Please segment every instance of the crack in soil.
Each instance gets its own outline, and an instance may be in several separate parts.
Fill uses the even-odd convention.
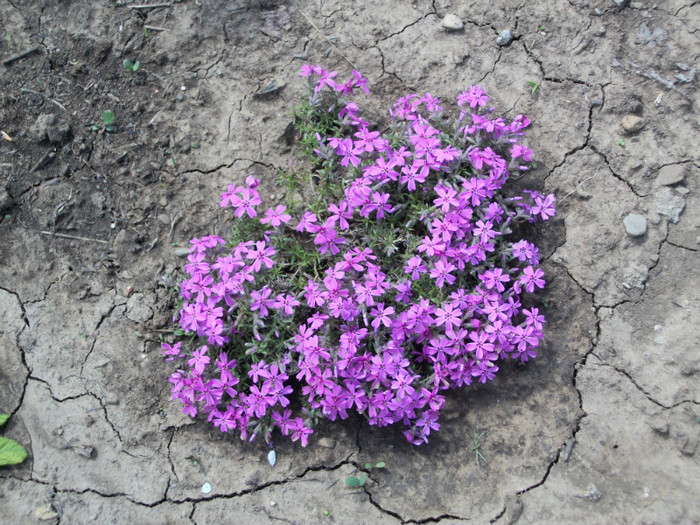
[[[347,458],[340,460],[337,464],[329,466],[325,465],[313,466],[307,467],[301,474],[292,476],[281,480],[274,480],[246,489],[236,492],[225,494],[218,494],[208,497],[187,497],[183,499],[176,499],[166,498],[165,502],[180,503],[190,502],[196,504],[202,502],[226,499],[234,499],[243,496],[255,493],[274,486],[284,485],[305,478],[309,473],[326,471],[329,472],[335,471],[346,465],[350,464],[357,466],[355,462],[350,460],[351,454]]]
[[[601,359],[596,353],[592,354],[601,361],[598,366],[611,368],[628,379],[650,402],[666,410],[669,410],[677,407],[682,404],[688,403],[693,404],[700,404],[694,400],[689,399],[680,401],[668,406],[658,401],[652,397],[650,393],[637,383],[633,376],[628,371],[606,362]]]

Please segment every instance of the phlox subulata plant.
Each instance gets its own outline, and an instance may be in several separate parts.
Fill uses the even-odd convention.
[[[508,197],[504,191],[510,178],[527,171],[533,154],[521,141],[530,121],[522,114],[507,122],[488,108],[489,97],[480,86],[471,86],[456,97],[457,115],[447,119],[440,101],[429,93],[402,96],[390,109],[391,125],[385,132],[374,129],[362,117],[354,95],[368,91],[366,79],[356,70],[345,84],[337,81],[337,72],[306,65],[300,73],[309,80],[309,94],[295,115],[301,146],[311,163],[311,175],[286,174],[291,194],[307,180],[314,194],[308,201],[266,206],[254,176],[225,189],[219,203],[230,212],[235,224],[231,237],[207,236],[193,239],[180,290],[182,303],[176,315],[179,341],[163,344],[162,355],[182,364],[171,376],[172,394],[189,416],[203,415],[222,432],[236,431],[245,440],[261,434],[269,441],[275,431],[306,446],[318,419],[346,419],[352,410],[365,416],[371,426],[403,425],[405,438],[418,446],[438,429],[445,390],[493,380],[504,360],[528,361],[536,356],[545,320],[536,307],[525,308],[520,299],[545,285],[537,246],[514,235],[516,223],[545,221],[554,215],[555,196],[528,191]]]

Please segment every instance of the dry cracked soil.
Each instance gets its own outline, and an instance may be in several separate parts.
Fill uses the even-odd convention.
[[[700,348],[700,189],[698,61],[700,54],[700,2],[687,0],[408,1],[274,0],[143,0],[0,0],[0,265],[0,412],[12,415],[2,433],[26,446],[30,456],[22,465],[0,468],[0,522],[5,523],[700,523]],[[377,124],[386,123],[388,106],[405,92],[429,92],[447,102],[469,84],[482,84],[505,116],[526,113],[533,121],[527,140],[538,164],[527,181],[557,195],[558,217],[537,231],[550,284],[540,296],[548,321],[540,357],[524,367],[507,367],[492,384],[451,394],[440,431],[425,447],[410,447],[397,430],[369,428],[360,418],[318,428],[310,447],[279,441],[276,466],[269,466],[265,442],[246,443],[184,416],[170,399],[168,377],[173,369],[159,356],[159,338],[171,328],[172,288],[190,237],[224,232],[231,222],[216,203],[222,189],[252,173],[262,178],[268,203],[277,203],[285,191],[273,183],[276,170],[296,165],[297,147],[288,127],[303,90],[298,70],[305,61],[348,73],[355,67],[367,76],[374,91],[361,100]],[[366,485],[349,490],[342,479],[379,460],[388,468],[370,471]],[[462,20],[463,29],[447,31],[442,22],[448,13]],[[101,119],[106,109],[116,115],[111,133]],[[135,73],[122,67],[125,58],[141,64]],[[476,461],[474,439],[477,434],[484,461]],[[505,46],[496,41],[505,29],[513,39]]]

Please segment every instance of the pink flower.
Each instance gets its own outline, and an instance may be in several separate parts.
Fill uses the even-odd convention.
[[[265,217],[259,220],[263,224],[270,223],[272,227],[277,227],[284,223],[288,223],[291,219],[291,215],[284,213],[286,210],[286,206],[282,205],[279,205],[274,208],[269,208],[265,213]]]

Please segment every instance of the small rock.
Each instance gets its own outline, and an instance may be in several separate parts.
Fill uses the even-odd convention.
[[[625,217],[623,221],[627,234],[633,237],[638,237],[642,236],[646,233],[647,229],[646,218],[640,215],[636,214],[630,214]]]
[[[201,490],[202,494],[210,494],[212,491],[212,485],[208,482],[206,482],[202,485]]]
[[[499,35],[496,40],[497,45],[503,47],[507,46],[512,42],[513,38],[513,37],[510,30],[503,30]]]
[[[634,133],[641,130],[644,127],[645,123],[644,119],[636,115],[629,114],[622,117],[621,123],[624,130],[628,133]]]
[[[663,436],[669,436],[669,425],[667,421],[662,420],[658,419],[660,420],[655,420],[651,423],[651,427],[653,431]]]
[[[146,322],[153,317],[153,310],[146,304],[147,300],[144,294],[140,293],[133,294],[127,302],[126,317],[132,321],[142,323]]]
[[[675,164],[671,165],[668,165],[661,168],[656,179],[657,184],[661,186],[670,186],[682,182],[685,176],[684,171],[684,165],[680,164]]]
[[[52,520],[58,518],[58,514],[50,502],[42,505],[35,509],[34,514],[39,520],[46,521]]]
[[[601,491],[592,483],[588,485],[586,492],[583,496],[584,499],[595,501],[599,500],[603,495]]]
[[[635,289],[644,290],[648,277],[648,269],[646,266],[632,262],[624,270],[622,287],[627,290]]]
[[[621,9],[627,6],[628,2],[628,0],[613,0],[613,3],[618,7]]]
[[[464,28],[464,24],[459,17],[455,15],[450,13],[451,14],[446,14],[442,21],[442,25],[445,30],[450,31],[459,31]]]
[[[77,454],[86,458],[91,459],[95,458],[97,456],[97,452],[95,448],[89,445],[78,445],[73,447],[73,451]]]
[[[173,252],[176,257],[186,257],[189,255],[190,251],[189,247],[176,247]]]
[[[41,114],[29,130],[29,134],[38,142],[48,141],[53,144],[63,144],[69,140],[71,133],[71,128],[69,123],[61,120],[54,114]]]
[[[330,449],[334,449],[336,445],[336,441],[333,439],[325,437],[323,437],[318,440],[317,444],[322,447]]]
[[[669,220],[674,223],[678,223],[681,213],[685,206],[685,202],[683,198],[674,194],[670,188],[663,188],[656,193],[656,198],[657,212]]]
[[[0,188],[0,212],[4,212],[8,210],[13,206],[15,202],[11,195],[9,194],[5,188]]]
[[[160,223],[167,226],[170,225],[171,221],[170,216],[166,214],[159,214],[157,218]]]

